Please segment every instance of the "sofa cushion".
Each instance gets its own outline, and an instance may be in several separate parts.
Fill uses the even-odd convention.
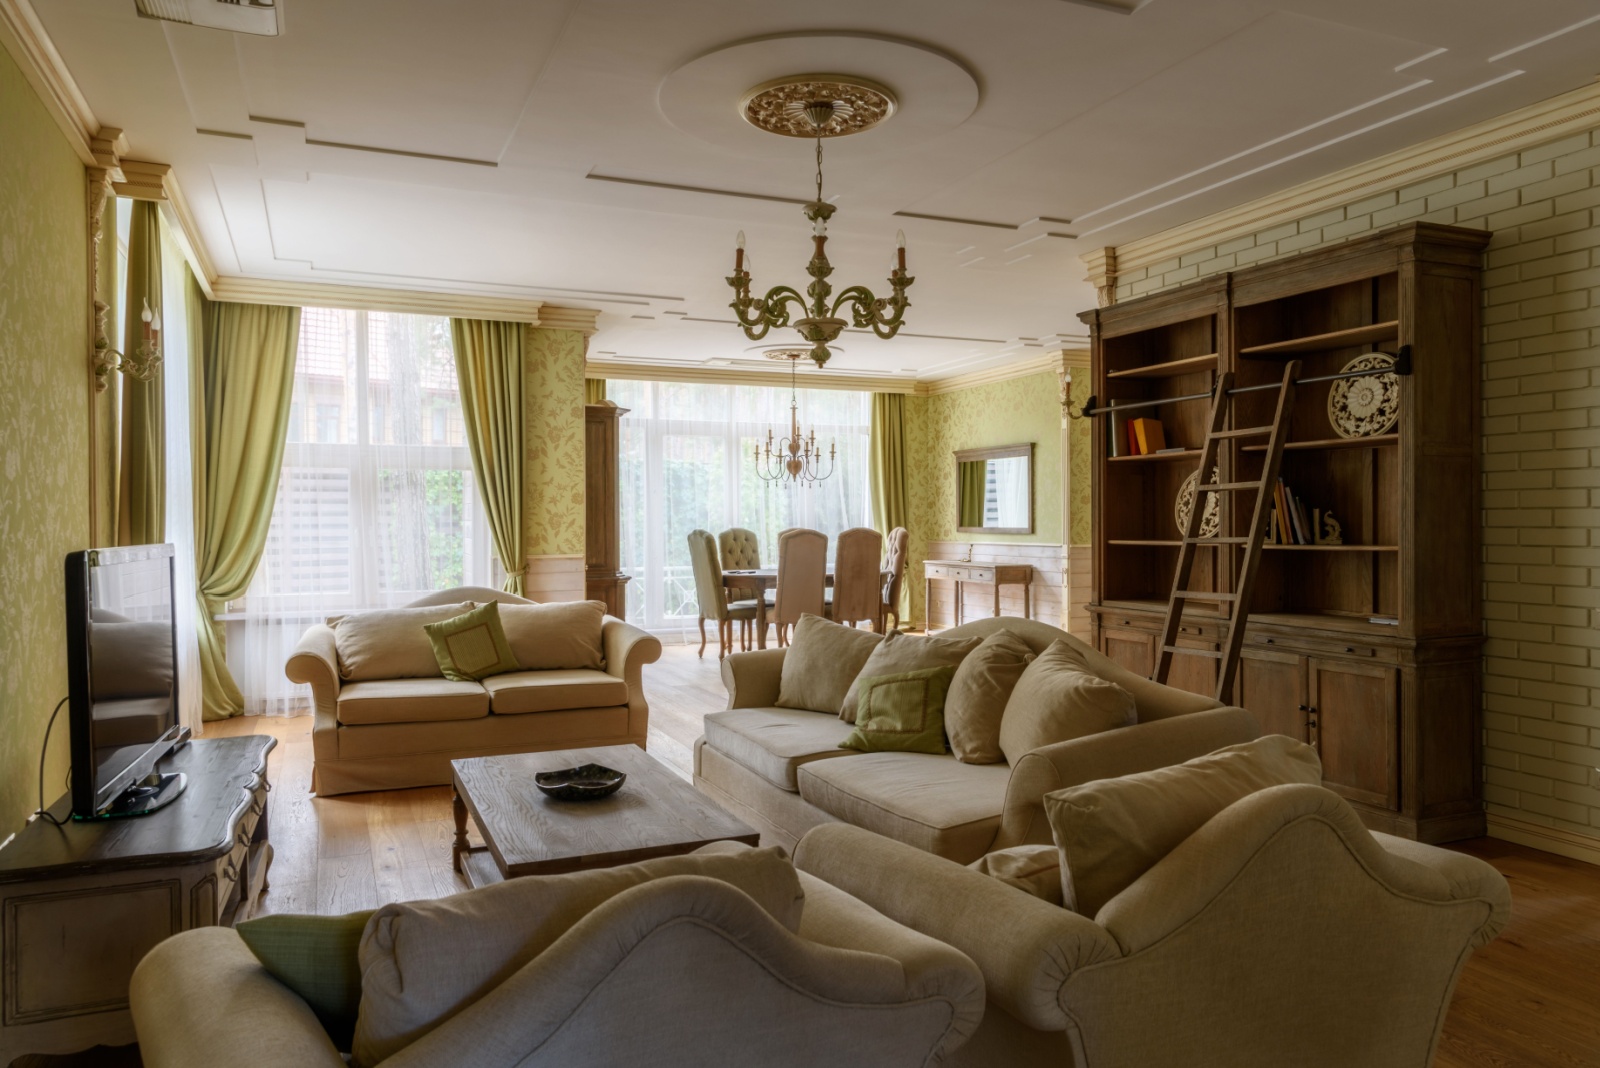
[[[516,879],[439,899],[385,905],[372,916],[361,943],[362,993],[353,1051],[356,1065],[372,1066],[417,1040],[488,993],[545,950],[585,915],[617,894],[651,880],[674,875],[696,875],[723,880],[742,891],[791,932],[798,930],[805,899],[795,870],[780,848],[752,849],[731,843],[715,843],[689,855],[658,858],[613,868]]]
[[[470,610],[474,605],[466,603],[380,610],[352,614],[330,619],[328,625],[333,629],[341,679],[347,681],[365,681],[413,678],[443,678],[424,625],[444,621]]]
[[[785,653],[781,670],[777,706],[839,714],[852,684],[884,636],[831,622],[813,614],[804,614],[796,625],[794,635]]]
[[[797,778],[802,798],[838,819],[964,864],[983,856],[999,830],[1010,769],[1005,765],[967,765],[946,756],[905,753],[870,753],[843,760],[821,760],[801,766]]]
[[[790,792],[798,792],[797,773],[800,766],[816,760],[853,755],[840,745],[853,729],[835,716],[817,712],[775,708],[742,708],[708,714],[704,718],[705,743],[775,786]]]
[[[235,930],[262,965],[277,980],[301,997],[308,1004],[339,1050],[349,1050],[359,1008],[361,989],[359,943],[373,910],[366,910],[339,916],[323,916],[287,913],[266,915],[239,923]]]
[[[1010,696],[1000,726],[999,745],[1010,765],[1037,748],[1134,724],[1138,720],[1134,698],[1120,686],[1082,670],[1079,659],[1068,644],[1058,640],[1035,658],[1022,674]]]
[[[952,751],[959,761],[975,764],[999,763],[1005,759],[1000,746],[1000,732],[1003,715],[1011,694],[1022,674],[1036,656],[1029,645],[1012,632],[1003,630],[990,635],[962,661],[955,674],[946,700],[945,721]]]
[[[518,605],[501,604],[500,618],[509,646],[520,667],[525,670],[601,669],[605,666],[602,639],[605,605],[597,600]]]
[[[497,714],[518,714],[625,705],[630,701],[626,681],[601,671],[585,669],[561,669],[536,671],[517,671],[484,678],[482,685],[489,695],[491,710]]]
[[[855,722],[860,686],[863,680],[945,666],[956,667],[982,643],[979,638],[918,637],[890,630],[871,652],[845,697],[839,714],[847,722]]]
[[[444,678],[456,681],[478,681],[484,678],[517,670],[519,666],[508,646],[498,613],[498,603],[491,601],[442,622],[423,625]]]
[[[337,720],[344,725],[426,722],[482,718],[489,713],[489,696],[480,683],[451,681],[440,678],[398,678],[385,680],[347,683],[340,690],[337,706]]]
[[[1063,905],[1063,888],[1058,849],[1052,844],[1025,844],[991,852],[968,865],[971,869],[991,877],[1057,906]]]
[[[1125,889],[1223,809],[1247,795],[1272,786],[1294,783],[1321,784],[1321,762],[1311,746],[1282,735],[1269,735],[1251,742],[1230,746],[1182,764],[1115,778],[1098,780],[1044,795],[1044,804],[1059,852],[1065,906],[1092,918],[1105,903]]]
[[[858,678],[860,699],[856,710],[855,729],[842,744],[847,748],[864,752],[913,752],[940,755],[946,752],[943,711],[953,667],[946,665],[871,678]]]

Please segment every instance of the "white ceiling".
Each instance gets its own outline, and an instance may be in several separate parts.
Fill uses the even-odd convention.
[[[530,297],[603,310],[591,356],[696,362],[750,359],[753,345],[731,323],[726,282],[735,230],[747,231],[757,287],[804,284],[808,226],[795,202],[810,196],[812,144],[753,131],[735,116],[740,91],[777,76],[830,71],[867,76],[896,90],[904,110],[876,131],[828,143],[826,194],[838,203],[829,249],[838,289],[859,282],[881,290],[895,229],[906,230],[914,276],[907,331],[891,342],[848,333],[829,371],[942,376],[1035,354],[1082,333],[1074,313],[1094,303],[1078,253],[1136,238],[1587,83],[1600,72],[1600,2],[1567,0],[1149,0],[1131,15],[1068,0],[818,0],[792,5],[729,0],[481,0],[278,0],[285,33],[265,39],[136,18],[133,0],[32,0],[100,122],[127,130],[132,157],[171,163],[222,275]]]

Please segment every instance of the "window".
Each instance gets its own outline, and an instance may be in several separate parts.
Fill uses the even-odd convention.
[[[847,528],[871,525],[868,474],[870,393],[806,389],[798,392],[802,428],[813,428],[825,457],[830,444],[837,446],[838,464],[830,478],[808,486],[766,483],[758,476],[751,456],[768,431],[788,424],[790,392],[782,388],[613,380],[608,383],[608,397],[629,411],[620,422],[620,493],[622,567],[633,579],[628,588],[628,619],[652,628],[679,627],[699,615],[686,535],[698,527],[716,533],[736,525],[757,533],[765,565],[775,566],[777,534],[788,527],[811,527],[828,535],[830,560],[837,535]]]

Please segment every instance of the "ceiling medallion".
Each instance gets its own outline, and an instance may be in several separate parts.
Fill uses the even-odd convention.
[[[763,356],[767,359],[777,361],[792,361],[810,356],[810,348],[798,348],[778,347],[763,350]]]
[[[807,138],[843,136],[867,130],[889,118],[897,108],[897,101],[890,89],[865,79],[843,75],[817,74],[787,77],[764,83],[749,91],[740,102],[740,113],[745,120],[760,129],[785,136]],[[808,112],[820,103],[831,104],[831,109],[821,115],[822,121],[816,123]]]
[[[841,115],[847,107],[853,117],[866,113],[848,100],[836,100],[831,93],[845,83],[807,75],[757,87],[746,99],[745,115],[750,116],[749,103],[777,90],[772,86],[785,86],[792,89],[817,88],[822,95],[811,97],[796,94],[790,102],[816,142],[816,198],[804,206],[804,215],[812,224],[813,254],[805,269],[813,280],[802,292],[788,286],[774,286],[761,298],[751,297],[751,279],[742,231],[737,235],[734,270],[725,280],[736,292],[731,305],[747,338],[757,342],[773,328],[793,327],[811,346],[808,355],[820,369],[832,355],[828,346],[849,325],[888,340],[897,334],[909,304],[904,292],[915,280],[907,272],[904,232],[897,233],[897,249],[887,278],[893,295],[880,299],[864,286],[850,286],[830,301],[833,289],[828,279],[834,269],[826,257],[827,224],[837,207],[823,199],[822,146],[824,137],[847,135],[868,127]],[[794,137],[790,129],[756,123],[759,127]],[[848,322],[838,314],[848,303],[851,317]],[[893,107],[892,96],[884,96],[886,116]],[[801,313],[791,322],[791,305]]]

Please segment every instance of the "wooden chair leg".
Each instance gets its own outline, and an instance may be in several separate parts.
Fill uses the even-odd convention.
[[[700,637],[700,644],[698,654],[699,658],[703,658],[707,640],[705,625],[706,619],[702,614],[698,621]]]

